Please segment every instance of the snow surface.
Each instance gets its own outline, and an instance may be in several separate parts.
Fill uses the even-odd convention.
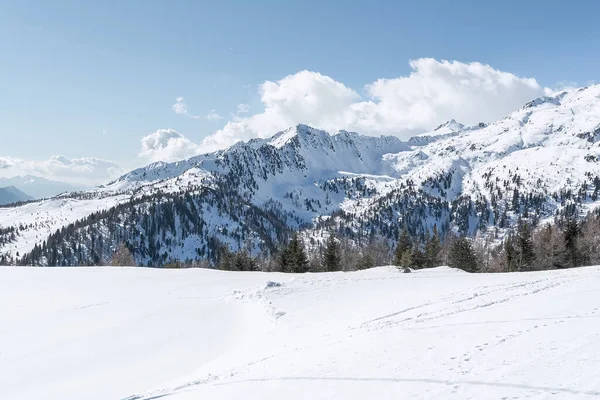
[[[590,399],[600,397],[600,267],[544,272],[504,274],[469,274],[445,267],[402,274],[390,266],[352,273],[292,274],[119,268],[0,268],[0,398],[13,400],[120,399],[320,399]]]
[[[30,203],[16,207],[0,208],[0,226],[12,226],[16,227],[23,226],[25,229],[19,229],[19,234],[14,242],[9,243],[0,249],[4,253],[12,256],[23,255],[32,250],[36,244],[40,245],[49,235],[66,226],[95,212],[102,211],[129,200],[129,196],[123,195],[110,196],[112,197],[91,199],[57,198]]]

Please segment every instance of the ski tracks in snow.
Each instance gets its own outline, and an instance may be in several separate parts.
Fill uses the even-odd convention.
[[[554,288],[567,282],[558,282],[545,279],[539,279],[528,282],[486,287],[476,287],[469,293],[461,293],[417,305],[364,322],[355,328],[371,330],[377,330],[395,327],[399,325],[406,325],[406,328],[443,318],[466,313],[479,309],[495,306],[512,301],[521,297],[528,296]]]
[[[519,309],[534,302],[539,305],[545,301],[535,295],[547,293],[568,294],[564,289],[574,281],[572,274],[564,273],[547,278],[538,273],[524,280],[522,275],[517,279],[474,279],[469,287],[457,285],[454,292],[432,292],[432,298],[418,300],[396,311],[373,315],[371,319],[348,325],[338,324],[339,330],[334,336],[326,324],[319,327],[321,338],[284,346],[280,343],[264,348],[262,354],[230,368],[216,368],[179,384],[124,398],[121,400],[154,400],[181,393],[185,399],[199,395],[214,386],[247,385],[253,383],[290,381],[290,383],[308,381],[340,382],[423,383],[428,399],[471,398],[477,387],[494,387],[511,394],[505,399],[544,398],[565,395],[592,397],[600,396],[598,391],[555,385],[538,385],[520,380],[521,370],[535,363],[545,362],[549,350],[557,353],[556,360],[575,352],[588,342],[579,342],[567,348],[555,348],[543,341],[535,343],[541,336],[531,334],[547,328],[549,334],[570,319],[585,319],[600,318],[600,307],[590,308],[579,313],[564,316],[520,313]],[[383,338],[398,334],[399,341],[403,336],[402,331],[407,331],[410,340],[423,329],[429,339],[433,335],[443,335],[461,328],[460,332],[469,332],[468,324],[491,332],[481,337],[471,337],[454,348],[416,342],[423,352],[428,346],[431,353],[422,355],[438,362],[446,376],[442,379],[432,375],[432,379],[413,377],[409,369],[395,376],[396,369],[386,369],[394,375],[384,378],[328,376],[344,366],[336,364],[339,352],[347,348],[351,352],[355,345],[375,340],[381,334]],[[401,281],[428,278],[415,274],[387,274],[383,276],[324,276],[308,275],[295,278],[287,284],[269,281],[264,287],[234,292],[225,300],[238,302],[261,310],[279,336],[287,331],[276,330],[281,321],[295,320],[302,309],[281,310],[281,304],[302,304],[308,286],[317,300],[325,300],[341,291],[369,286],[385,284],[388,289]],[[306,357],[314,358],[319,375],[314,378],[301,375],[304,365],[300,362]],[[522,355],[513,354],[504,359],[507,348],[520,348],[522,342],[527,352]],[[383,363],[388,354],[377,353]],[[449,277],[427,277],[433,279],[454,279]],[[510,364],[516,358],[522,360],[517,364]],[[591,355],[587,362],[597,362]]]

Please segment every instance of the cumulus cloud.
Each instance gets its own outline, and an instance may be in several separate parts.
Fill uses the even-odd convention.
[[[428,57],[410,61],[411,71],[409,75],[391,79],[379,79],[365,86],[363,96],[340,82],[316,72],[302,71],[275,82],[268,81],[259,86],[259,91],[264,108],[262,112],[243,118],[237,117],[226,124],[224,128],[205,138],[202,148],[212,150],[228,146],[240,140],[269,136],[292,125],[303,123],[331,131],[342,129],[351,130],[370,135],[392,134],[405,139],[416,133],[427,131],[452,118],[466,124],[489,122],[502,118],[533,98],[544,95],[545,89],[532,78],[522,78],[510,73],[497,70],[488,65],[475,62],[439,61]]]
[[[184,97],[176,97],[176,102],[172,105],[172,109],[175,114],[183,115],[193,119],[198,119],[201,117],[193,115],[192,115],[188,112],[188,108],[186,103]]]
[[[187,158],[200,153],[200,147],[188,139],[178,132],[172,129],[160,129],[155,132],[141,139],[141,150],[138,156],[151,161],[164,161],[169,162]]]
[[[240,140],[245,140],[255,137],[267,137],[285,128],[298,123],[305,123],[318,127],[329,128],[336,123],[331,119],[341,120],[344,111],[352,104],[360,100],[360,96],[353,90],[327,76],[314,72],[302,71],[296,74],[288,76],[277,82],[268,81],[260,85],[261,99],[265,107],[264,112],[245,118],[238,118],[227,123],[225,127],[206,138],[203,142],[203,148],[212,150],[226,147]]]
[[[80,158],[72,159],[62,156],[54,156],[47,160],[27,160],[10,157],[0,157],[0,164],[1,176],[6,176],[25,175],[29,174],[43,177],[49,179],[85,185],[93,185],[105,183],[121,175],[124,171],[114,162],[97,158]]]
[[[214,109],[210,111],[205,118],[210,121],[218,121],[224,118],[215,111]]]

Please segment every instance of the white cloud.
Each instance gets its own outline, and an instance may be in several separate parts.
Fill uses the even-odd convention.
[[[169,162],[187,158],[200,153],[200,147],[188,139],[178,132],[172,129],[160,129],[155,132],[141,139],[141,150],[138,156],[151,161],[164,161]]]
[[[105,183],[121,175],[124,171],[115,163],[111,161],[95,158],[82,158],[70,159],[63,156],[54,156],[47,160],[27,160],[10,157],[0,157],[0,176],[4,176],[8,177],[18,175],[25,175],[29,174],[43,177],[49,179],[85,185],[93,185]]]
[[[14,165],[11,158],[5,157],[0,157],[0,170],[4,169],[8,169],[12,167]]]
[[[186,103],[184,97],[177,97],[176,100],[175,104],[172,105],[172,109],[175,114],[184,115],[190,118],[194,119],[198,119],[201,117],[193,115],[192,115],[188,112],[188,108]]]
[[[205,118],[210,121],[218,121],[224,118],[216,112],[213,108]]]
[[[545,90],[534,79],[517,77],[513,74],[500,71],[481,63],[465,63],[454,61],[438,61],[429,57],[410,61],[412,72],[407,76],[391,79],[380,79],[365,86],[366,97],[362,97],[354,90],[331,78],[315,72],[302,71],[275,82],[268,81],[260,85],[260,93],[264,108],[263,112],[243,118],[234,118],[222,129],[207,137],[203,142],[203,149],[210,150],[226,147],[238,141],[258,137],[267,137],[294,124],[303,123],[331,131],[344,129],[372,135],[391,134],[404,138],[432,129],[441,123],[453,118],[465,124],[494,121],[505,116],[533,98],[544,95]]]
[[[247,104],[238,104],[237,107],[237,114],[245,113],[249,112],[249,105]]]
[[[172,109],[174,113],[179,114],[184,114],[184,115],[188,113],[187,104],[185,103],[185,99],[182,97],[177,97],[176,99],[176,103],[172,105]]]

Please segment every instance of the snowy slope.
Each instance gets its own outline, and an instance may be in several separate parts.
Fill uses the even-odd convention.
[[[130,197],[123,195],[117,195],[104,198],[90,199],[59,198],[30,203],[18,207],[0,208],[0,226],[10,226],[19,227],[19,234],[16,241],[9,243],[0,250],[4,254],[14,256],[18,253],[23,254],[32,250],[35,244],[41,244],[50,234],[63,227],[95,212],[107,209],[119,203],[127,201]]]
[[[0,398],[15,400],[174,399],[401,399],[591,399],[600,397],[600,309],[596,298],[600,288],[600,267],[533,273],[473,275],[443,267],[403,275],[390,266],[360,272],[289,275],[270,273],[236,273],[205,270],[173,270],[110,268],[49,269],[0,267]]]
[[[489,125],[481,124],[467,129],[453,122],[439,128],[442,134],[428,133],[411,139],[412,150],[385,156],[391,167],[397,174],[390,173],[401,181],[409,180],[434,195],[452,201],[465,194],[472,199],[481,197],[488,202],[504,198],[511,198],[515,189],[521,190],[521,194],[539,194],[547,200],[545,214],[550,215],[565,203],[552,198],[562,192],[574,192],[585,210],[593,209],[600,204],[592,195],[600,177],[600,84],[590,87],[560,93],[555,96],[536,99],[505,118]],[[347,202],[342,207],[350,213],[361,215],[373,208],[382,196],[376,196],[366,202]],[[443,193],[438,187],[445,174],[450,176],[450,183]],[[385,197],[389,191],[385,191],[380,194]]]

